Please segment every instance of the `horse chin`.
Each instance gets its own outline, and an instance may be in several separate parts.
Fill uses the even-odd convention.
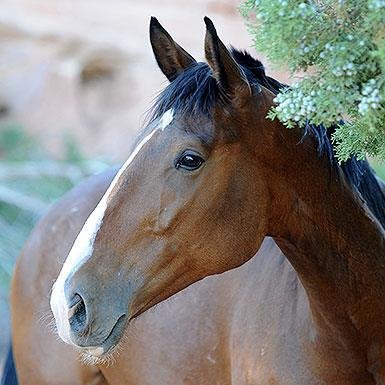
[[[90,352],[92,351],[86,349],[82,349],[80,352],[80,360],[84,363],[82,364],[94,366],[95,365],[100,365],[108,367],[113,365],[114,364],[116,360],[115,358],[119,351],[119,347],[120,346],[116,345],[110,348],[107,352],[97,356],[96,356]]]
[[[109,366],[113,364],[115,360],[114,357],[118,351],[119,346],[127,321],[127,317],[123,314],[118,320],[107,337],[100,346],[81,347],[80,353],[81,359],[85,364],[94,365],[104,365]]]

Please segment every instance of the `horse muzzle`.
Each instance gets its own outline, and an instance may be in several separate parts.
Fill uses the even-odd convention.
[[[86,292],[82,293],[80,290],[68,295],[66,290],[55,283],[51,297],[51,308],[54,315],[59,336],[63,341],[80,349],[93,356],[98,357],[108,353],[117,345],[123,334],[127,319],[125,310],[126,306],[122,306],[123,301],[115,301],[109,296],[101,296],[89,297]]]

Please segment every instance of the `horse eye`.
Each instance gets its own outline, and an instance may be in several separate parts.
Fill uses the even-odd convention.
[[[204,159],[198,154],[192,151],[186,151],[178,158],[175,164],[176,169],[182,168],[188,171],[192,171],[197,169],[204,163]]]

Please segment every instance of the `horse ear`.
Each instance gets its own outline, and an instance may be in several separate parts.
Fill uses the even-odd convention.
[[[235,90],[241,87],[247,87],[251,94],[251,88],[244,72],[234,59],[230,52],[219,38],[213,23],[207,16],[204,19],[206,25],[205,48],[205,53],[206,59],[211,68],[218,83],[227,93],[234,93]]]
[[[166,30],[162,26],[155,17],[151,17],[150,28],[150,40],[157,63],[164,75],[171,81],[172,81],[187,68],[197,62],[194,58],[175,42]]]

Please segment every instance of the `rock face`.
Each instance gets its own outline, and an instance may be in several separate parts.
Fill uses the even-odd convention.
[[[252,43],[237,9],[240,3],[234,0],[196,0],[187,2],[176,0],[144,0],[140,1],[126,0],[61,1],[57,0],[3,0],[0,12],[0,112],[0,118],[20,122],[26,130],[38,136],[43,146],[59,158],[62,153],[63,137],[73,136],[87,156],[105,156],[114,161],[121,161],[126,157],[133,135],[142,125],[147,111],[156,93],[164,87],[166,81],[158,69],[152,55],[148,35],[148,23],[151,15],[156,16],[177,40],[198,59],[203,58],[204,15],[210,16],[216,24],[221,37],[226,42],[240,48],[249,49]]]

